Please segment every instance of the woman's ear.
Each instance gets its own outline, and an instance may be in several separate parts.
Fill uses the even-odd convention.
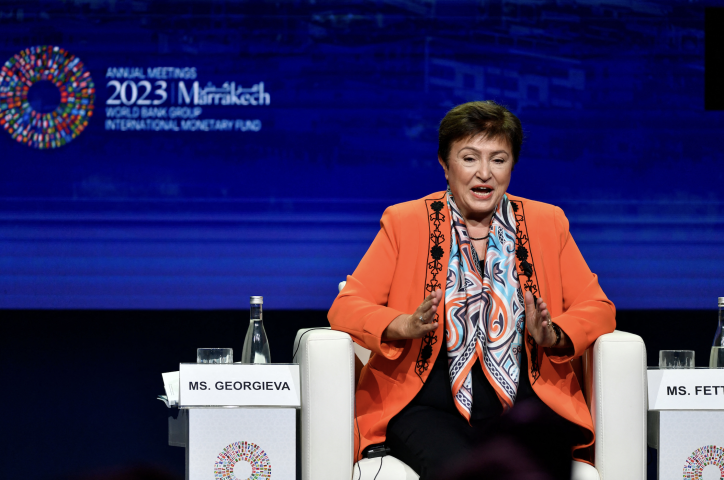
[[[449,182],[448,175],[448,166],[442,159],[438,154],[438,160],[444,171],[446,180],[448,180]]]

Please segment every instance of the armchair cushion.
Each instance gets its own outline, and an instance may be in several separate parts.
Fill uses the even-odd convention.
[[[596,434],[594,462],[602,480],[645,479],[647,466],[646,432],[647,428],[647,399],[646,348],[640,336],[620,331],[615,331],[599,338],[584,358],[585,391],[589,404]]]
[[[302,476],[302,480],[336,480],[350,478],[352,473],[354,443],[353,438],[354,396],[354,356],[351,338],[348,334],[324,328],[299,330],[295,340],[293,361],[300,364],[301,384],[301,420],[300,431]]]

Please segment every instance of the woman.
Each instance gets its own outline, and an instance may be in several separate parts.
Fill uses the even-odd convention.
[[[329,320],[332,328],[349,333],[355,341],[373,352],[362,371],[356,391],[355,446],[356,461],[361,459],[370,445],[385,444],[394,456],[411,466],[424,479],[468,453],[496,419],[524,400],[541,402],[575,429],[573,458],[585,461],[594,437],[592,420],[570,360],[581,355],[601,335],[615,328],[615,309],[600,288],[569,233],[567,219],[560,208],[507,194],[513,168],[517,162],[523,136],[519,119],[503,107],[491,101],[466,103],[451,109],[440,124],[438,159],[448,183],[448,191],[389,207],[383,215],[378,235],[330,309]]]

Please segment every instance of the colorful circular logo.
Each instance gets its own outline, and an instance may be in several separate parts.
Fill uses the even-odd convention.
[[[703,472],[706,467],[711,466],[718,468],[719,472],[718,478],[724,477],[724,450],[714,445],[708,445],[700,448],[694,451],[691,456],[687,458],[683,471],[683,479],[690,479],[703,480],[704,476]]]
[[[241,442],[236,442],[224,448],[217,458],[214,468],[214,478],[222,480],[271,480],[271,465],[268,455],[257,445],[253,443],[243,441]],[[235,467],[241,462],[247,462],[251,470],[250,474],[245,478],[241,478],[235,474]]]
[[[58,148],[73,140],[83,131],[93,113],[95,93],[95,87],[89,72],[80,60],[60,47],[45,45],[27,48],[10,58],[0,69],[0,124],[16,141],[38,149]]]

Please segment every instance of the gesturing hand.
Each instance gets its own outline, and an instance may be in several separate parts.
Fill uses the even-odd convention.
[[[539,298],[536,307],[533,296],[528,290],[524,293],[526,326],[529,333],[533,338],[537,344],[543,347],[551,347],[556,341],[556,334],[552,324],[551,316],[547,309],[547,305]],[[558,346],[563,346],[563,337]]]
[[[425,336],[428,332],[438,329],[438,322],[433,319],[443,295],[443,291],[439,288],[427,296],[412,315],[401,315],[395,318],[388,326],[383,333],[383,340],[395,340],[421,338]]]

